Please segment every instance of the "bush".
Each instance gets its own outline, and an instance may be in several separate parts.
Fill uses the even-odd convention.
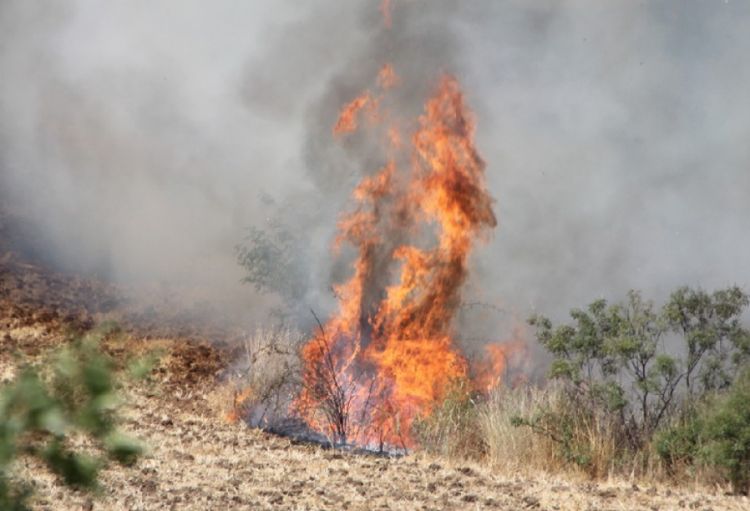
[[[668,474],[675,475],[677,468],[710,465],[725,467],[736,488],[746,488],[749,458],[746,445],[750,443],[750,433],[745,429],[750,420],[745,410],[750,407],[750,395],[741,381],[733,382],[750,355],[750,333],[739,321],[750,300],[741,289],[734,287],[712,293],[686,288],[677,289],[661,309],[642,299],[638,292],[630,291],[626,302],[609,305],[605,300],[597,300],[584,309],[571,310],[572,324],[556,326],[548,319],[538,315],[529,320],[536,327],[538,340],[554,357],[549,375],[561,383],[567,407],[541,407],[533,414],[518,418],[514,424],[528,428],[555,443],[562,458],[594,475],[601,475],[606,466],[633,473],[641,473],[653,468],[652,461],[660,461]],[[666,342],[678,341],[677,349],[665,350]],[[734,390],[729,397],[716,399],[731,386]]]
[[[677,474],[680,469],[690,469],[701,462],[701,451],[705,426],[704,419],[704,414],[699,412],[698,407],[687,410],[681,417],[674,420],[672,424],[666,426],[655,434],[653,444],[654,450],[660,458],[668,475],[673,476]],[[701,406],[710,406],[706,403]]]
[[[568,464],[572,464],[592,477],[601,477],[608,474],[617,460],[617,435],[613,422],[606,413],[598,413],[594,408],[572,404],[566,391],[562,389],[552,393],[547,402],[541,403],[530,413],[525,416],[519,415],[511,418],[511,424],[516,427],[525,426],[550,441],[548,447],[555,451],[554,458]]]
[[[649,443],[652,435],[675,408],[675,392],[683,377],[679,372],[677,359],[659,350],[667,331],[667,324],[654,308],[653,304],[642,299],[638,292],[630,292],[626,303],[609,305],[603,300],[594,301],[586,310],[575,309],[570,313],[576,324],[554,328],[548,318],[533,317],[529,322],[536,327],[539,341],[557,358],[552,363],[551,376],[564,382],[568,397],[579,413],[589,416],[590,420],[611,421],[613,430],[618,430],[617,449],[637,451]]]
[[[255,426],[271,426],[278,420],[286,417],[291,401],[299,393],[301,372],[299,352],[304,340],[300,332],[286,328],[256,329],[254,334],[244,340],[243,345],[245,356],[238,364],[228,382],[233,390],[232,408],[226,416],[232,421],[247,419]]]
[[[243,282],[253,285],[257,292],[276,294],[282,300],[284,307],[273,310],[273,315],[282,320],[286,320],[289,314],[297,310],[309,287],[309,277],[302,269],[307,267],[305,260],[308,249],[305,239],[289,227],[272,217],[265,229],[250,228],[243,243],[235,246],[238,263],[246,272]]]
[[[458,382],[441,403],[413,424],[417,442],[429,452],[459,458],[480,458],[513,472],[526,469],[556,470],[567,466],[595,478],[616,474],[639,477],[688,477],[705,481],[730,481],[737,492],[750,492],[750,335],[739,320],[748,304],[748,296],[735,287],[710,293],[681,287],[661,309],[642,299],[638,292],[630,292],[625,302],[611,305],[600,299],[583,310],[572,310],[573,324],[557,326],[541,315],[531,319],[540,342],[554,355],[550,370],[551,380],[541,387],[496,388],[488,395],[474,393],[467,382]]]
[[[736,492],[746,494],[750,491],[750,366],[741,375],[734,383],[727,395],[720,398],[707,414],[705,434],[706,439],[705,456],[709,462],[725,469]]]
[[[729,480],[735,492],[747,494],[750,489],[750,368],[746,368],[727,391],[704,397],[703,402],[694,404],[675,424],[662,430],[655,436],[654,445],[656,451],[664,462],[669,474],[676,474],[678,467],[703,468],[719,468],[723,473],[723,477]]]
[[[124,465],[133,463],[142,452],[141,444],[117,431],[115,411],[119,402],[115,389],[112,361],[98,349],[98,343],[107,332],[101,331],[78,340],[56,353],[51,362],[40,367],[25,366],[14,381],[0,388],[0,509],[25,510],[30,491],[28,485],[11,479],[10,470],[18,456],[31,456],[39,459],[67,485],[84,489],[96,488],[98,473],[108,458]],[[68,447],[70,435],[85,434],[95,441],[105,456],[94,456],[74,451]]]
[[[625,302],[612,304],[599,299],[584,309],[572,310],[573,324],[554,326],[549,319],[539,316],[532,318],[539,342],[554,356],[549,373],[552,380],[541,387],[496,388],[488,395],[474,393],[467,382],[458,382],[442,402],[413,425],[419,445],[433,453],[459,458],[481,458],[514,472],[527,468],[553,470],[568,466],[597,478],[614,474],[642,477],[699,478],[704,481],[730,481],[737,492],[750,491],[750,333],[739,321],[749,302],[747,295],[736,287],[709,293],[682,287],[659,309],[632,291]]]

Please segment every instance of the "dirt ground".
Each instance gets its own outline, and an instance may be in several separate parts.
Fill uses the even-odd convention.
[[[124,388],[127,405],[122,411],[123,429],[143,440],[148,447],[147,455],[132,467],[111,466],[102,472],[100,492],[95,495],[67,489],[41,465],[23,458],[16,467],[16,475],[34,483],[33,509],[45,510],[135,510],[284,509],[288,510],[359,509],[640,510],[750,510],[749,498],[724,495],[721,489],[693,489],[617,481],[603,483],[567,480],[543,474],[532,477],[498,473],[487,467],[428,458],[418,453],[398,458],[345,453],[294,442],[224,420],[222,412],[230,398],[221,385],[221,373],[232,358],[231,341],[209,343],[210,335],[147,331],[127,323],[127,315],[117,313],[119,305],[117,290],[103,284],[52,273],[0,250],[0,383],[13,379],[19,354],[30,361],[63,342],[68,329],[87,329],[99,321],[113,317],[126,319],[126,331],[103,346],[115,357],[159,348],[164,355],[150,382]]]
[[[294,445],[287,439],[272,436],[238,425],[228,424],[217,418],[185,410],[180,402],[195,399],[196,394],[146,395],[140,391],[133,394],[126,416],[126,429],[146,440],[150,447],[149,454],[133,468],[110,468],[103,473],[101,495],[95,498],[60,487],[53,478],[33,465],[25,469],[37,482],[34,507],[41,510],[75,509],[128,510],[284,509],[289,510],[350,509],[354,510],[397,509],[601,510],[649,510],[694,509],[699,510],[748,509],[748,499],[676,489],[620,484],[573,483],[542,476],[532,479],[517,478],[496,474],[475,465],[449,463],[416,455],[394,459],[342,453],[311,446]]]

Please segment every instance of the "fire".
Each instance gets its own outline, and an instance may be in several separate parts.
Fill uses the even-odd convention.
[[[374,95],[369,91],[365,91],[345,105],[340,112],[339,117],[333,128],[333,135],[342,135],[354,132],[358,129],[359,123],[360,112],[363,112],[372,123],[377,122],[379,117],[379,104],[382,98]],[[394,87],[399,84],[399,78],[391,64],[385,64],[381,69],[378,75],[377,82],[380,89],[384,91]]]
[[[292,408],[313,427],[330,435],[334,441],[409,448],[415,443],[410,430],[416,417],[428,415],[454,382],[471,378],[470,365],[455,343],[454,319],[461,302],[461,289],[467,278],[471,251],[497,223],[485,181],[485,165],[474,144],[475,121],[456,78],[446,75],[439,80],[416,121],[402,120],[389,109],[389,92],[401,83],[392,65],[386,63],[376,76],[377,94],[367,90],[344,106],[332,130],[337,138],[359,130],[361,111],[372,121],[367,125],[383,143],[384,162],[379,170],[361,180],[352,193],[353,209],[340,218],[334,246],[336,252],[346,245],[356,249],[350,279],[334,287],[339,309],[324,323],[319,320],[317,330],[303,348],[303,387]],[[513,354],[521,351],[521,344],[488,345],[489,362],[474,371],[473,387],[483,391],[496,386]],[[380,5],[386,27],[391,27],[391,2],[386,0]]]
[[[248,387],[240,391],[236,390],[234,393],[232,401],[232,408],[225,415],[225,421],[233,423],[238,422],[243,416],[246,408],[248,404],[254,396],[253,388]]]
[[[392,10],[393,6],[392,5],[391,0],[382,0],[380,7],[380,11],[382,15],[383,19],[383,23],[386,29],[390,29],[392,26]]]
[[[335,287],[339,309],[304,347],[304,388],[294,407],[315,428],[328,431],[340,441],[355,440],[362,442],[406,446],[414,445],[409,429],[417,416],[429,413],[454,380],[469,377],[469,365],[454,343],[453,319],[460,303],[460,291],[467,277],[469,256],[476,241],[497,225],[491,198],[485,186],[484,164],[474,145],[474,120],[456,78],[444,76],[427,102],[407,145],[396,125],[382,127],[390,143],[390,153],[400,151],[400,158],[390,158],[376,174],[364,178],[353,192],[354,209],[339,220],[335,248],[348,244],[357,249],[351,279]],[[356,113],[368,105],[377,110],[383,99],[366,92],[344,107],[333,130],[338,135],[357,130]],[[393,67],[386,65],[378,75],[379,86],[384,91],[398,84]],[[391,115],[375,114],[374,119],[392,119]],[[411,160],[410,166],[396,163]]]
[[[338,120],[333,129],[334,135],[340,135],[356,131],[358,124],[358,116],[360,112],[364,110],[369,111],[371,119],[373,117],[377,107],[375,98],[367,90],[347,104],[342,110]]]
[[[513,364],[513,362],[524,361],[528,355],[528,345],[525,340],[526,334],[524,327],[519,324],[514,329],[512,339],[504,342],[485,345],[486,358],[477,364],[473,381],[475,390],[488,392],[501,385],[509,367],[513,367],[520,364]],[[525,375],[516,375],[511,384],[517,384]]]
[[[395,72],[393,67],[390,63],[386,63],[381,69],[378,75],[378,84],[381,89],[386,90],[391,88],[397,86],[399,82],[399,78]]]

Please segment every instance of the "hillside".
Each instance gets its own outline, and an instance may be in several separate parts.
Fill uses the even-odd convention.
[[[12,380],[19,360],[36,361],[51,349],[65,342],[67,330],[89,328],[97,322],[115,318],[124,322],[124,333],[107,340],[103,348],[116,358],[157,349],[163,354],[150,382],[127,386],[123,391],[126,398],[123,429],[146,441],[149,453],[133,467],[110,467],[103,472],[101,492],[95,496],[64,488],[45,468],[25,459],[16,467],[19,475],[34,481],[36,494],[32,501],[34,509],[136,510],[157,509],[550,509],[661,509],[748,509],[748,499],[724,496],[720,490],[677,488],[640,482],[567,480],[540,473],[535,476],[495,473],[488,467],[425,457],[418,453],[396,458],[338,452],[317,446],[303,445],[238,424],[229,424],[223,417],[231,398],[221,376],[232,358],[231,336],[219,337],[213,345],[207,332],[166,328],[150,333],[148,325],[137,327],[132,313],[125,313],[116,288],[97,282],[47,271],[43,267],[23,261],[10,250],[0,256],[0,381]]]

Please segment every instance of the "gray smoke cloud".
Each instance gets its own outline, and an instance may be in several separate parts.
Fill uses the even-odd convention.
[[[257,304],[244,290],[233,248],[249,225],[264,226],[272,215],[305,236],[304,272],[310,276],[307,304],[325,309],[333,304],[327,285],[347,272],[345,262],[333,267],[328,250],[338,213],[359,176],[380,166],[378,153],[365,138],[333,141],[330,130],[341,105],[372,84],[380,66],[390,60],[403,79],[396,98],[405,115],[416,115],[441,72],[456,74],[478,119],[477,138],[501,224],[490,242],[477,250],[467,299],[494,304],[524,317],[533,309],[556,317],[599,296],[618,298],[630,287],[659,299],[681,283],[711,287],[750,284],[750,200],[750,128],[749,3],[740,1],[682,0],[655,2],[576,0],[393,0],[393,29],[383,30],[377,0],[292,2],[111,1],[32,2],[9,0],[0,4],[0,199],[35,222],[41,231],[44,254],[59,264],[124,280],[144,279],[211,284],[218,293]],[[260,199],[262,193],[275,199],[275,207]]]

